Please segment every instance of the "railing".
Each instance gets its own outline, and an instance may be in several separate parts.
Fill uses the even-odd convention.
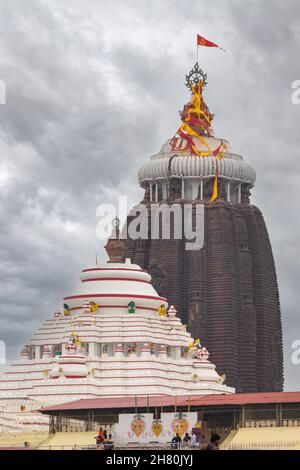
[[[274,420],[249,420],[245,421],[244,427],[247,428],[255,428],[276,427],[299,427],[300,425],[300,420],[296,419],[283,419],[282,422],[281,426],[278,426],[278,423]]]
[[[95,450],[96,448],[96,446],[95,445],[91,446],[86,446],[72,445],[46,445],[44,446],[38,446],[37,450],[48,450],[46,451],[53,450]],[[35,450],[32,446],[31,450]]]
[[[221,450],[293,450],[297,449],[297,446],[299,446],[299,442],[294,441],[296,442],[281,442],[263,443],[265,442],[257,443],[251,443],[251,442],[244,444],[231,444],[223,446],[221,444]]]
[[[145,444],[133,443],[129,443],[123,446],[113,446],[113,450],[150,450],[148,449],[155,450],[199,450],[199,448],[180,445],[181,446],[174,445],[174,443],[153,443]],[[98,450],[96,445],[43,445],[38,447],[38,450]],[[30,449],[34,449],[33,447]]]

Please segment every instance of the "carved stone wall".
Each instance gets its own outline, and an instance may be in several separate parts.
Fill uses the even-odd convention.
[[[197,251],[185,251],[185,240],[127,240],[127,257],[149,271],[153,278],[154,285],[160,295],[167,297],[169,303],[174,305],[183,321],[195,338],[200,337],[202,343],[211,353],[211,359],[216,365],[219,373],[226,373],[226,383],[237,388],[237,392],[280,391],[283,387],[282,331],[279,296],[274,262],[271,245],[263,217],[259,209],[249,204],[248,194],[244,196],[244,203],[235,205],[223,201],[212,204],[208,202],[205,205],[205,238],[204,247]]]

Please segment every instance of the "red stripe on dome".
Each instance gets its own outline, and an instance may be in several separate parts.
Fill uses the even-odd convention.
[[[64,298],[64,300],[68,300],[75,299],[91,297],[92,298],[96,297],[105,298],[112,298],[110,297],[117,298],[131,298],[129,299],[136,298],[142,299],[159,300],[164,302],[168,301],[166,299],[162,297],[158,297],[142,295],[134,294],[135,295],[129,294],[81,294],[79,295],[69,296]]]
[[[83,270],[82,271],[82,272],[99,271],[107,271],[105,270],[112,271],[122,271],[139,272],[143,272],[148,274],[148,272],[146,270],[140,269],[119,268],[88,268]]]
[[[128,278],[111,278],[107,277],[109,278],[90,278],[81,280],[81,282],[101,281],[125,281],[136,282],[140,282],[150,284],[150,281],[136,279]]]
[[[100,310],[103,308],[126,308],[127,310],[128,306],[128,305],[119,306],[117,305],[107,305],[101,304],[100,309]],[[141,310],[151,310],[157,312],[157,309],[148,307],[140,307],[136,306],[135,308]],[[76,310],[80,310],[84,307],[81,306],[80,307],[76,307],[70,308],[71,311]],[[121,316],[119,317],[115,317],[117,318],[121,318]],[[96,317],[94,318],[99,318],[100,317]],[[52,331],[52,328],[48,328],[51,329]],[[91,317],[93,318],[95,317]],[[100,314],[101,316],[101,313]]]

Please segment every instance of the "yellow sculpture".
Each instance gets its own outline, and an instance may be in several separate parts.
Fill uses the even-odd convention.
[[[226,375],[224,374],[223,374],[219,377],[218,382],[222,384],[223,384],[226,379]]]
[[[100,307],[99,305],[92,301],[89,304],[90,309],[91,313],[95,313]]]
[[[167,311],[165,305],[163,304],[158,308],[158,312],[159,316],[165,316],[167,315]]]
[[[187,114],[185,120],[186,122],[191,120],[190,114],[194,114],[199,118],[203,117],[209,126],[202,129],[209,135],[209,130],[213,117],[210,113],[206,104],[203,98],[203,80],[200,80],[199,84],[193,85],[191,84],[192,97],[191,101],[188,105]],[[203,127],[203,122],[202,125]]]
[[[213,132],[211,126],[213,116],[210,112],[203,98],[203,88],[204,82],[201,80],[196,84],[189,83],[192,94],[190,102],[187,103],[180,114],[182,123],[173,139],[171,140],[172,150],[185,150],[190,149],[195,154],[201,157],[211,155],[212,150],[203,136],[212,136]],[[196,143],[193,139],[197,140],[206,147],[206,151],[198,151],[196,147]],[[182,144],[185,140],[186,145],[183,149]]]

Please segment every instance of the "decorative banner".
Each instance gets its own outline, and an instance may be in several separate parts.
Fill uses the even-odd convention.
[[[132,421],[131,422],[131,429],[137,437],[140,437],[142,433],[143,433],[145,429],[145,425],[144,416],[140,414],[138,414],[134,416]]]
[[[154,419],[152,413],[136,414],[119,414],[119,422],[114,426],[115,444],[118,445],[125,445],[129,443],[139,443],[143,444],[155,441],[155,442],[164,443],[170,442],[177,432],[183,437],[186,432],[191,433],[197,422],[197,412],[177,413],[161,413],[160,419]]]
[[[155,435],[157,437],[162,433],[163,429],[163,425],[161,420],[157,419],[153,421],[151,428],[152,431]]]
[[[174,433],[179,435],[182,438],[187,431],[189,427],[189,424],[186,418],[186,414],[184,414],[181,412],[174,414],[174,419],[172,423],[172,428]]]

